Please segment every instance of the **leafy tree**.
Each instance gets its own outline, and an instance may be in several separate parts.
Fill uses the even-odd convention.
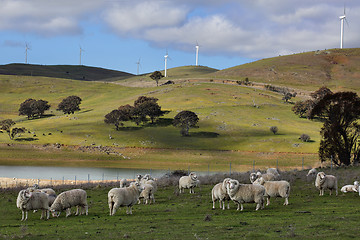
[[[42,100],[37,100],[29,98],[22,103],[20,105],[19,111],[19,115],[25,115],[29,118],[27,119],[33,118],[37,116],[42,117],[45,111],[49,109],[50,108],[50,104],[49,106],[48,101]]]
[[[309,142],[311,138],[310,137],[309,135],[305,134],[300,134],[302,135],[298,138],[304,142]]]
[[[180,134],[181,132],[182,136],[189,136],[189,129],[193,127],[195,127],[199,120],[198,116],[193,112],[191,111],[185,111],[187,110],[179,112],[174,118],[173,123],[173,125],[176,127],[180,127],[181,129]]]
[[[131,119],[131,114],[133,107],[129,105],[123,105],[125,106],[120,106],[118,109],[114,110],[107,114],[105,116],[104,122],[108,124],[114,124],[116,128],[116,130],[119,130],[119,126],[123,126],[124,124],[121,122],[126,121],[127,121]]]
[[[23,128],[11,128],[17,123],[10,119],[7,119],[0,121],[0,130],[3,130],[7,132],[9,136],[9,137],[12,141],[17,134],[25,132],[26,129],[22,127]]]
[[[80,110],[79,106],[82,100],[80,97],[76,96],[68,96],[68,97],[62,100],[63,101],[59,103],[57,111],[63,111],[65,115],[66,114],[74,114],[75,111],[79,111]]]
[[[343,164],[348,166],[352,163],[358,163],[360,158],[359,138],[360,132],[360,125],[357,123],[360,118],[360,99],[356,93],[352,92],[339,92],[332,94],[327,94],[319,101],[315,105],[311,111],[310,118],[312,119],[316,116],[323,120],[324,124],[320,132],[322,138],[320,143],[319,156],[321,161],[332,160],[334,164],[339,165]]]
[[[158,85],[158,83],[160,79],[164,77],[160,71],[157,71],[153,72],[150,76],[150,78],[156,81],[157,87]]]
[[[296,92],[292,93],[287,91],[283,93],[283,98],[281,99],[286,101],[284,102],[288,102],[291,98],[296,97],[297,93]]]
[[[316,102],[320,101],[323,98],[328,94],[333,94],[333,92],[328,88],[324,86],[320,88],[316,91],[310,94],[310,95],[313,99]]]
[[[314,104],[314,101],[309,99],[310,100],[300,101],[296,102],[294,106],[293,105],[292,110],[295,114],[300,116],[301,117],[308,117],[310,109],[311,109]]]
[[[152,123],[154,123],[154,120],[159,117],[164,115],[166,113],[161,110],[161,107],[157,104],[158,99],[157,98],[142,96],[140,96],[134,103],[134,107],[132,110],[132,118],[136,123],[138,125],[142,122],[146,122],[148,121],[147,117],[148,115]]]

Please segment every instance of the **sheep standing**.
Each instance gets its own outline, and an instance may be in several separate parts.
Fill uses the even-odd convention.
[[[316,176],[318,172],[316,168],[313,168],[309,170],[306,176],[308,177],[309,176]]]
[[[111,189],[108,193],[108,201],[110,212],[110,216],[114,215],[115,214],[117,209],[120,207],[126,206],[127,208],[126,214],[132,214],[132,206],[137,203],[139,198],[141,191],[142,193],[143,188],[139,182],[132,182],[129,187],[121,188],[115,188]]]
[[[353,185],[346,185],[341,188],[341,192],[345,193],[350,192],[359,192],[359,182],[357,181],[355,181]]]
[[[276,181],[277,180],[280,178],[280,175],[277,169],[275,168],[269,168],[266,170],[266,174],[270,174],[274,175]]]
[[[156,192],[156,188],[151,184],[147,183],[143,184],[141,184],[144,190],[140,193],[138,203],[139,204],[141,203],[141,199],[144,199],[144,203],[147,204],[155,203],[154,193]]]
[[[228,178],[226,178],[223,180],[224,181],[219,183],[214,186],[211,193],[212,195],[212,199],[213,205],[212,209],[215,209],[215,201],[218,200],[219,200],[219,204],[221,209],[225,210],[225,202],[227,199],[228,204],[227,208],[229,209],[229,202],[230,198],[227,192],[226,186],[228,181],[232,179]]]
[[[188,176],[182,176],[179,180],[179,191],[180,193],[184,192],[184,189],[190,189],[190,193],[195,193],[194,190],[194,188],[200,184],[200,182],[197,178],[197,176],[195,172],[191,172]]]
[[[36,183],[34,186],[35,187],[31,187],[27,188],[28,191],[33,192],[42,192],[46,194],[47,194],[49,201],[49,207],[51,207],[51,206],[55,200],[57,196],[55,191],[51,188],[49,188],[39,189],[39,187]],[[36,210],[33,211],[36,212]]]
[[[319,172],[315,180],[315,185],[320,191],[319,197],[324,195],[324,191],[325,189],[329,189],[330,191],[330,195],[332,194],[332,190],[336,190],[336,195],[338,195],[337,179],[335,176],[331,175],[327,175],[323,172]]]
[[[53,213],[58,212],[60,213],[55,216],[59,216],[61,211],[65,210],[66,212],[66,217],[70,216],[71,214],[71,207],[77,206],[77,210],[75,215],[80,215],[85,212],[86,216],[88,213],[87,194],[85,190],[81,189],[74,189],[67,191],[63,192],[57,196],[54,202],[51,206],[50,209]],[[79,214],[79,207],[83,208],[82,209]]]
[[[261,178],[262,176],[264,180],[267,181],[273,181],[277,178],[276,177],[274,174],[270,173],[262,174],[262,173],[258,171],[257,173],[251,173],[250,176],[250,182],[253,183],[254,183],[255,180]]]
[[[120,186],[120,188],[127,187],[131,184],[129,183],[131,182],[127,181],[127,179],[121,179],[120,182],[119,188]]]
[[[227,192],[231,200],[235,202],[238,206],[237,210],[239,210],[243,211],[243,203],[256,203],[256,211],[261,208],[263,209],[264,207],[264,201],[265,189],[262,185],[254,184],[241,184],[236,180],[231,179],[227,183]],[[240,206],[241,204],[241,208],[240,210]]]
[[[21,221],[26,221],[28,216],[28,211],[31,210],[36,210],[40,209],[42,210],[41,219],[45,217],[45,212],[46,214],[46,219],[49,219],[49,207],[48,198],[47,194],[40,192],[31,192],[26,189],[20,191],[17,198],[17,206],[22,212],[22,217]]]
[[[252,184],[259,184],[264,186],[265,188],[265,196],[267,199],[267,207],[270,203],[270,198],[272,197],[277,198],[275,197],[280,197],[285,198],[285,200],[284,205],[288,205],[288,198],[290,194],[290,183],[286,181],[282,180],[283,181],[265,181],[262,177],[258,179]]]

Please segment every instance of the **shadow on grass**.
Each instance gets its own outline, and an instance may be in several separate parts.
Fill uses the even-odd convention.
[[[40,140],[38,138],[28,137],[26,138],[17,138],[13,140],[21,142],[24,141],[31,141]]]
[[[142,126],[138,126],[136,127],[120,127],[118,131],[132,131],[144,129],[143,128]]]
[[[193,133],[190,133],[190,137],[203,138],[215,138],[219,136],[220,134],[213,132],[197,132]]]
[[[143,126],[148,127],[164,127],[172,125],[173,119],[171,118],[161,118],[156,121],[157,122],[152,123],[150,122]]]
[[[78,112],[78,114],[80,114],[90,112],[94,110],[95,109],[90,109],[86,110]]]

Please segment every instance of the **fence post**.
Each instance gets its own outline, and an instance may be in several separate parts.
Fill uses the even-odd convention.
[[[76,184],[76,174],[75,176],[75,186]]]
[[[209,162],[208,164],[208,176],[209,174]]]
[[[64,186],[64,175],[62,178],[62,183]]]
[[[104,181],[104,172],[102,175],[102,181]]]
[[[230,163],[230,172],[229,170],[231,176],[231,161]]]
[[[88,184],[90,181],[90,174],[88,174]]]
[[[253,160],[253,171],[255,171],[255,160]]]
[[[50,186],[52,186],[52,177],[50,180]]]

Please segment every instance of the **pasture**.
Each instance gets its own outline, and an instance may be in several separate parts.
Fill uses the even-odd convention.
[[[163,182],[155,196],[157,203],[150,205],[136,205],[133,209],[133,215],[126,215],[123,207],[113,216],[109,216],[109,211],[107,203],[107,193],[112,186],[99,185],[94,187],[83,186],[88,192],[89,216],[71,216],[66,219],[63,212],[59,218],[51,218],[46,221],[40,219],[40,213],[29,213],[29,219],[25,222],[21,222],[21,211],[16,208],[16,199],[18,190],[2,190],[0,197],[0,238],[5,239],[120,239],[264,239],[287,239],[291,238],[300,239],[328,238],[343,239],[358,238],[358,222],[360,211],[358,207],[360,199],[358,193],[350,193],[344,194],[339,191],[339,196],[330,196],[327,191],[323,197],[318,196],[319,192],[313,185],[314,180],[306,177],[306,171],[290,171],[282,174],[283,178],[291,182],[292,188],[288,206],[283,206],[283,199],[272,200],[270,205],[256,212],[254,204],[244,204],[244,212],[236,211],[235,205],[231,202],[229,210],[211,209],[212,205],[210,192],[214,182],[220,181],[226,175],[219,175],[213,179],[204,177],[199,179],[204,183],[201,187],[195,189],[196,193],[190,195],[187,190],[184,194],[178,194],[177,186],[173,185],[174,181]],[[324,169],[326,173],[338,176],[339,182],[339,190],[342,185],[351,183],[358,178],[360,171],[359,167],[352,168]],[[249,173],[245,173],[231,176],[244,182]],[[56,189],[58,193],[68,188]]]

